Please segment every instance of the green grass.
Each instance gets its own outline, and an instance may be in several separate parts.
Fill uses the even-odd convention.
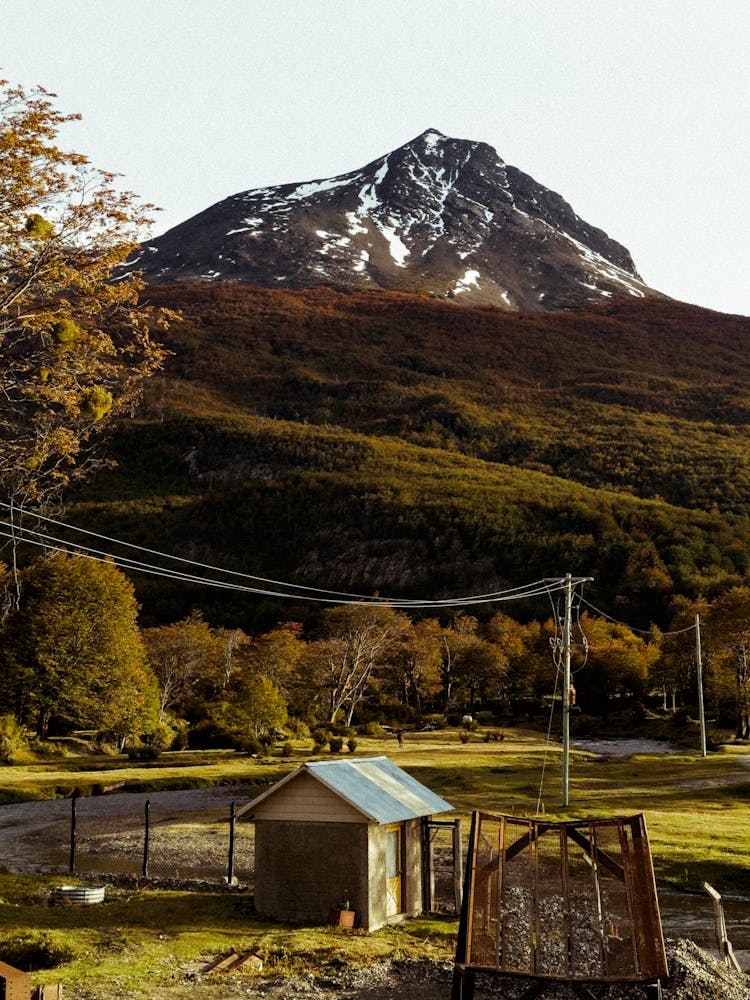
[[[0,874],[0,958],[4,943],[33,928],[33,939],[48,946],[73,950],[73,957],[62,965],[33,973],[34,983],[61,983],[67,992],[77,986],[93,990],[97,998],[128,996],[132,998],[180,995],[179,971],[200,956],[222,955],[235,951],[257,953],[264,961],[264,974],[320,974],[326,967],[361,966],[389,957],[449,960],[454,952],[456,921],[448,918],[422,918],[369,934],[319,926],[297,927],[268,924],[249,916],[246,896],[224,892],[207,893],[109,889],[104,904],[88,907],[52,907],[47,904],[58,879]],[[207,995],[222,997],[221,977],[206,983]]]
[[[28,763],[0,769],[0,803],[52,798],[69,795],[76,789],[82,795],[89,795],[99,787],[108,788],[122,783],[122,791],[154,791],[220,785],[263,783],[276,781],[295,766],[295,757],[282,760],[278,757],[256,760],[228,751],[181,751],[163,755],[159,760],[147,763],[131,761],[125,756],[108,757],[98,754],[53,759],[45,762]]]
[[[551,820],[645,813],[658,883],[696,889],[707,880],[721,891],[750,892],[750,772],[747,747],[727,746],[703,759],[692,750],[670,756],[644,755],[598,762],[590,753],[571,753],[569,809],[561,810],[561,748],[557,743],[547,748],[537,733],[506,729],[503,742],[483,742],[482,734],[473,734],[470,743],[461,744],[455,729],[425,734],[408,734],[403,750],[391,739],[359,738],[358,755],[385,754],[452,803],[467,822],[472,809],[532,816],[541,798],[542,810]],[[166,997],[180,995],[180,969],[200,956],[252,950],[264,959],[266,973],[319,972],[341,965],[362,965],[385,957],[452,959],[456,920],[426,917],[369,934],[319,927],[291,927],[260,922],[250,916],[247,895],[223,891],[199,893],[109,888],[105,904],[86,908],[48,906],[53,886],[69,879],[0,874],[0,959],[3,941],[22,933],[44,935],[48,947],[71,947],[73,956],[58,967],[34,973],[34,982],[60,982],[72,990],[76,983],[98,997]],[[184,787],[195,782],[250,784],[276,780],[307,757],[300,743],[293,758],[252,759],[225,752],[167,754],[158,764],[134,764],[126,759],[83,756],[2,768],[0,790],[49,795],[57,788],[91,786],[123,781],[128,788]],[[190,990],[194,997],[222,997],[221,982],[209,981]]]

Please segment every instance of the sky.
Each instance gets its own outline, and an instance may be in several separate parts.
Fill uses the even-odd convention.
[[[744,0],[352,0],[4,0],[0,4],[0,76],[29,88],[37,83],[56,93],[60,111],[81,113],[83,121],[67,126],[59,144],[86,154],[95,166],[123,174],[123,185],[160,208],[153,237],[231,194],[257,187],[325,178],[357,169],[432,127],[452,137],[489,142],[503,159],[563,196],[583,218],[629,248],[641,276],[651,286],[675,298],[725,312],[750,315],[750,21]]]

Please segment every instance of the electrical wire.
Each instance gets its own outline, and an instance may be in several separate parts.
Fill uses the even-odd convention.
[[[184,565],[270,585],[261,587],[189,573],[126,556],[81,542],[76,542],[17,524],[14,518],[11,522],[0,520],[0,537],[8,538],[16,543],[21,540],[33,545],[58,551],[73,551],[99,561],[109,560],[120,568],[168,579],[268,597],[313,601],[330,604],[381,605],[402,609],[442,609],[521,600],[548,594],[566,585],[566,578],[551,578],[501,591],[458,597],[428,600],[383,597],[368,595],[349,594],[254,576],[169,554],[97,533],[46,516],[34,515],[41,521],[168,561],[173,560]],[[7,504],[0,502],[0,506],[10,508]]]
[[[610,615],[596,607],[580,595],[579,601],[584,604],[598,615],[612,623],[627,628],[633,632],[645,636],[653,635],[651,631],[636,628],[616,619]],[[660,636],[672,636],[695,630],[696,627],[694,623],[684,628],[670,631],[660,632]]]

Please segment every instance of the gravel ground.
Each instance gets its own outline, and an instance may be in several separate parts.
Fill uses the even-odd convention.
[[[76,804],[76,815],[78,871],[116,872],[139,869],[143,848],[146,800],[150,803],[151,843],[154,865],[162,863],[171,870],[154,873],[187,877],[187,869],[214,873],[217,881],[226,869],[228,850],[228,816],[231,802],[244,803],[261,793],[258,786],[232,786],[144,793],[123,793],[79,798]],[[69,798],[0,805],[0,863],[8,870],[18,872],[57,873],[68,870],[72,806]],[[195,837],[196,823],[200,825],[206,836]],[[126,863],[123,867],[109,864],[109,858]],[[238,857],[238,861],[248,864],[251,859]],[[252,828],[241,824],[241,833]]]

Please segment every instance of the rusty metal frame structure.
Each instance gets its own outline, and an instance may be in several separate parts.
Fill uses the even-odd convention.
[[[650,846],[643,815],[555,823],[542,820],[474,812],[472,822],[451,1000],[472,1000],[476,972],[531,979],[528,996],[540,997],[553,981],[571,983],[579,995],[592,997],[595,983],[629,982],[645,984],[648,997],[661,997],[660,982],[668,973]]]

